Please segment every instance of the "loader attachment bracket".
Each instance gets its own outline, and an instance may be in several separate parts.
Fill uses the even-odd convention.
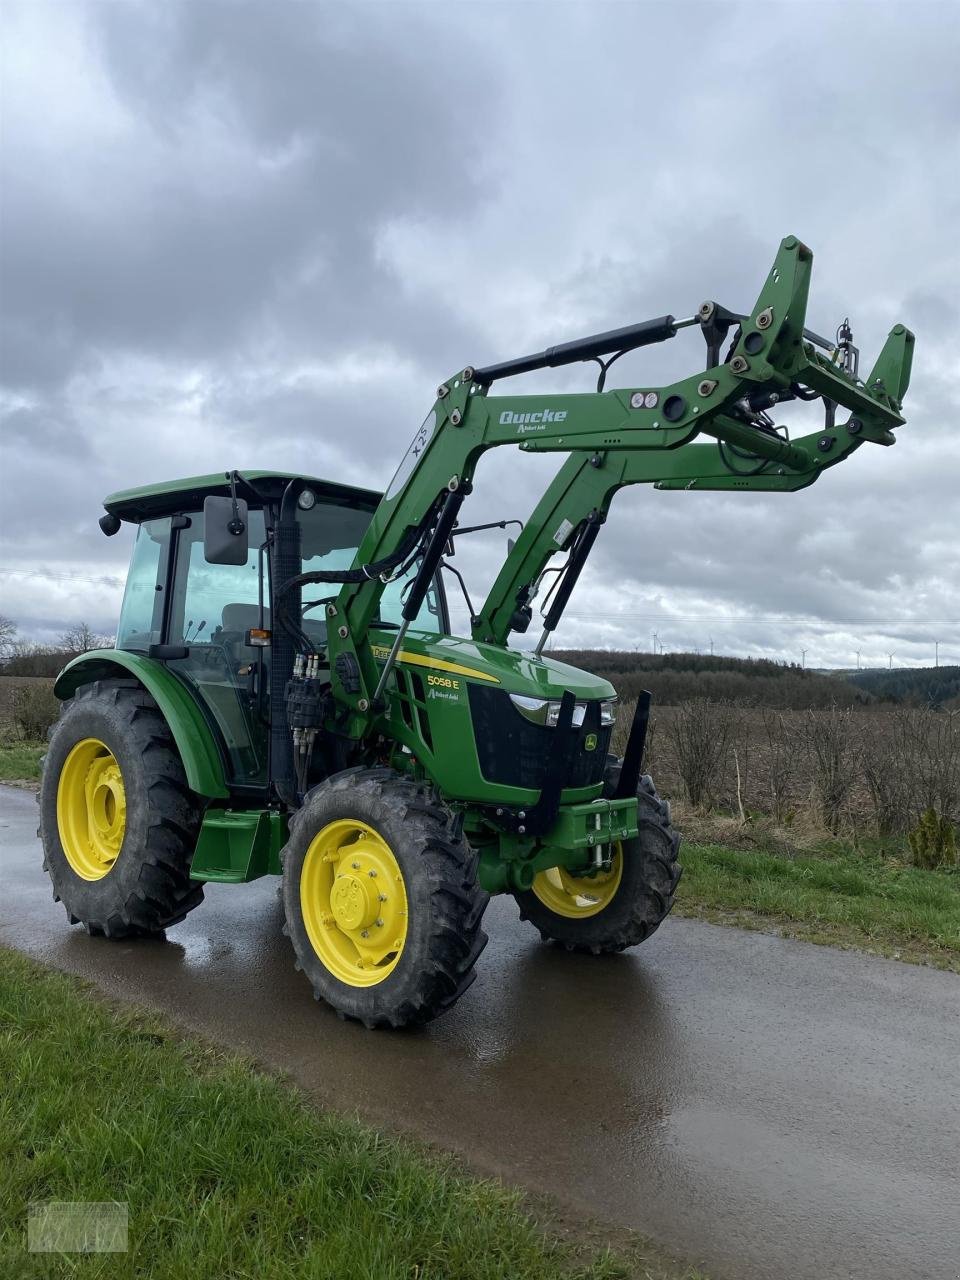
[[[621,799],[636,795],[641,771],[652,700],[652,694],[644,689],[639,695],[618,780],[614,792],[614,798]]]

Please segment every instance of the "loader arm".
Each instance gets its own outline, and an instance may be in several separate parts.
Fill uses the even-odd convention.
[[[867,384],[862,382],[817,346],[827,346],[804,328],[812,253],[793,236],[784,239],[750,316],[735,317],[738,336],[726,360],[668,386],[556,395],[490,396],[492,383],[529,370],[601,358],[673,337],[682,327],[700,322],[706,329],[731,314],[709,302],[689,321],[666,316],[484,369],[463,369],[439,388],[437,400],[407,451],[374,516],[354,561],[354,577],[327,608],[329,658],[339,733],[357,739],[371,730],[384,707],[380,696],[407,625],[415,617],[470,489],[477,462],[486,450],[510,443],[527,452],[561,452],[574,454],[533,518],[523,550],[515,550],[510,562],[536,565],[549,550],[549,531],[538,527],[567,491],[579,522],[584,517],[580,489],[591,468],[598,474],[586,484],[604,514],[614,492],[627,483],[660,482],[663,487],[746,487],[719,464],[717,446],[691,443],[704,434],[773,467],[748,488],[800,488],[865,441],[893,444],[892,428],[902,425],[901,402],[908,380],[914,335],[896,325]],[[792,398],[798,386],[851,412],[845,424],[793,444],[757,425],[757,406]],[[370,633],[387,580],[407,554],[406,566],[419,565],[404,608],[404,621],[385,668],[381,668],[370,648]],[[493,634],[503,635],[504,603],[483,610]],[[508,567],[497,582],[524,578]],[[612,460],[594,468],[587,455]],[[509,603],[509,585],[499,594]],[[719,343],[710,347],[719,362]]]
[[[716,443],[691,443],[683,448],[643,452],[618,449],[574,451],[561,468],[522,529],[472,626],[473,639],[505,645],[512,631],[525,631],[532,617],[531,607],[542,573],[555,555],[570,548],[587,522],[603,525],[616,492],[633,484],[651,484],[657,490],[740,491],[793,493],[814,483],[827,468],[850,456],[865,440],[878,437],[863,434],[861,421],[854,415],[838,432],[814,431],[796,440],[793,445],[810,459],[810,465],[800,470],[768,459],[758,471],[742,461],[738,472]],[[896,387],[898,403],[903,399],[909,379],[912,336],[899,324],[889,335],[866,384]],[[576,578],[558,591],[557,601],[566,601]],[[553,631],[563,610],[555,604],[549,615]],[[583,566],[573,560],[577,573]]]

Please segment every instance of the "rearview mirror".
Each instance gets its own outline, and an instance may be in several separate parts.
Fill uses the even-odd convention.
[[[207,563],[229,565],[243,565],[247,562],[249,548],[248,525],[248,505],[245,500],[226,497],[208,496],[204,501],[204,557]]]

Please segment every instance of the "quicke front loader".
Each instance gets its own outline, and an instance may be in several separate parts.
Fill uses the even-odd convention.
[[[45,866],[71,921],[110,938],[159,933],[201,903],[204,881],[242,883],[267,874],[280,875],[286,934],[317,997],[371,1027],[425,1022],[452,1005],[469,984],[486,939],[480,923],[490,893],[510,893],[543,937],[587,954],[615,951],[644,942],[670,911],[680,875],[677,832],[641,763],[650,697],[640,697],[622,760],[609,754],[616,693],[605,680],[542,656],[619,488],[648,482],[661,490],[798,491],[865,444],[892,445],[909,379],[914,336],[898,323],[866,378],[846,321],[830,343],[804,327],[812,254],[796,237],[786,238],[749,315],[707,301],[688,319],[666,315],[486,368],[463,368],[445,381],[384,495],[300,475],[234,471],[120,492],[107,499],[100,527],[111,535],[126,521],[138,526],[115,649],[88,652],[66,666],[55,684],[63,709],[50,737],[39,798]],[[458,522],[482,453],[500,445],[569,456],[517,539],[465,638],[450,634],[442,578],[457,539],[472,531]],[[698,325],[707,344],[706,369],[671,385],[604,390],[607,368],[619,355]],[[578,360],[600,365],[597,390],[584,394],[492,395],[495,382]],[[820,400],[822,429],[792,441],[771,415],[781,404]],[[534,650],[508,647],[511,634],[526,632],[548,573],[541,634]]]

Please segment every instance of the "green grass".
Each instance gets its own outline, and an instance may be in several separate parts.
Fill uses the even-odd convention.
[[[872,853],[863,853],[834,844],[824,856],[784,856],[767,852],[685,843],[680,856],[685,868],[676,911],[742,927],[769,928],[818,942],[856,947],[960,972],[960,875],[955,871],[923,871]]]
[[[0,950],[0,1265],[3,1277],[143,1277],[191,1280],[295,1280],[545,1280],[556,1277],[607,1280],[628,1275],[660,1280],[694,1277],[637,1241],[615,1258],[588,1230],[549,1236],[531,1218],[527,1201],[497,1182],[466,1177],[454,1162],[337,1116],[321,1113],[284,1083],[195,1039],[181,1037],[153,1015],[116,1009],[91,996],[77,980],[44,970],[14,953]],[[129,1204],[130,1244],[128,1255],[44,1255],[25,1252],[26,1205],[49,1200],[84,1201],[118,1200]]]
[[[14,743],[0,744],[0,782],[17,781],[32,781],[40,778],[40,760],[46,750],[46,744]]]

